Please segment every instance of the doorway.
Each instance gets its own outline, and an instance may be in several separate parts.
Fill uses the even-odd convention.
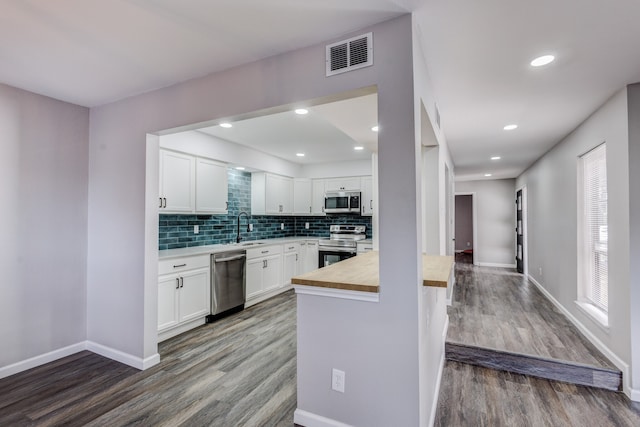
[[[455,197],[455,259],[457,263],[469,264],[473,264],[477,256],[475,249],[477,245],[475,216],[474,211],[474,193],[457,193]]]
[[[515,255],[517,272],[523,274],[527,274],[525,247],[526,249],[526,188],[517,189],[516,196],[516,225],[515,229],[516,233],[516,253]]]

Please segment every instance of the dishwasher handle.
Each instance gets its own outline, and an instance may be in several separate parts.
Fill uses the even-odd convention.
[[[242,254],[240,255],[223,258],[214,258],[214,260],[216,263],[221,262],[225,262],[242,259],[246,257],[246,255]]]

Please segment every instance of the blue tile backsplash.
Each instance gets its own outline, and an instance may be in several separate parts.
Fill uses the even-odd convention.
[[[237,216],[239,212],[244,211],[251,215],[251,174],[233,169],[228,169],[228,195],[229,207],[227,215],[177,215],[161,214],[159,218],[159,250],[235,242],[237,226]],[[241,234],[243,241],[298,236],[321,237],[329,237],[329,224],[344,224],[365,225],[367,229],[367,237],[371,239],[371,217],[365,217],[354,215],[339,216],[335,215],[325,217],[313,216],[261,216],[250,216],[250,221],[253,225],[253,231],[248,233],[247,228],[248,221],[246,217],[241,218]],[[194,225],[199,225],[199,234],[193,234]],[[309,229],[304,228],[308,221]],[[284,222],[284,230],[280,229]]]

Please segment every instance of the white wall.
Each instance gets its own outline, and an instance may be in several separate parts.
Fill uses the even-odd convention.
[[[0,161],[0,195],[2,234],[0,241],[0,268],[2,272],[0,306],[0,378],[31,366],[18,363],[34,357],[42,356],[35,364],[65,355],[64,348],[84,342],[86,338],[86,279],[88,122],[89,114],[88,109],[41,96],[0,84],[0,139],[2,146]]]
[[[515,267],[515,179],[503,179],[501,180],[460,181],[455,183],[455,192],[460,193],[475,193],[474,203],[476,203],[477,223],[476,236],[477,234],[476,251],[474,255],[474,264],[489,266],[510,267]]]
[[[160,147],[171,149],[209,158],[230,164],[239,165],[258,170],[293,177],[299,177],[302,173],[302,167],[298,164],[261,152],[245,146],[228,141],[198,131],[187,131],[160,136]]]
[[[527,186],[528,222],[528,237],[527,250],[530,276],[544,287],[557,301],[593,335],[626,364],[630,362],[630,337],[629,218],[629,145],[626,89],[616,94],[582,124],[520,176],[517,180],[517,188]],[[608,216],[609,268],[609,329],[605,330],[576,307],[575,302],[577,298],[577,171],[578,157],[606,140],[607,146]]]
[[[157,168],[157,157],[147,153],[146,134],[187,125],[295,103],[302,100],[322,100],[339,93],[376,85],[378,93],[378,117],[383,126],[379,136],[379,223],[381,300],[374,316],[366,308],[354,305],[347,318],[352,329],[346,330],[343,323],[332,329],[326,312],[339,313],[343,303],[331,304],[321,297],[300,299],[298,332],[301,337],[313,337],[314,347],[324,351],[298,352],[298,367],[304,382],[298,382],[298,408],[334,419],[359,425],[418,425],[421,402],[418,384],[418,296],[420,273],[417,171],[414,129],[410,15],[358,31],[374,33],[375,62],[373,67],[325,78],[325,44],[295,51],[90,110],[91,128],[89,189],[88,335],[90,340],[144,362],[153,358],[157,350],[156,313],[153,309],[155,278],[143,268],[157,262],[157,210],[148,201],[157,197],[157,184],[145,167]],[[356,355],[367,363],[354,364],[347,372],[347,393],[328,401],[331,366],[339,366],[344,358]],[[340,347],[334,345],[336,341],[345,343]]]

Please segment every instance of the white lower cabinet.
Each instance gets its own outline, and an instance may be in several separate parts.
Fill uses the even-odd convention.
[[[301,244],[300,253],[300,257],[299,270],[298,274],[304,274],[311,271],[318,269],[319,260],[318,247],[318,240],[310,240],[299,243]]]
[[[158,293],[158,325],[159,339],[162,340],[183,332],[205,322],[205,316],[210,313],[210,278],[209,255],[201,255],[199,256],[178,258],[167,260],[161,260],[159,266]]]
[[[250,305],[258,299],[271,291],[281,288],[283,286],[282,273],[282,245],[270,246],[247,249],[246,279],[246,295],[247,303],[245,306]]]
[[[291,284],[291,278],[296,275],[300,273],[300,255],[301,243],[288,243],[284,245],[283,267],[284,283],[286,285]]]

